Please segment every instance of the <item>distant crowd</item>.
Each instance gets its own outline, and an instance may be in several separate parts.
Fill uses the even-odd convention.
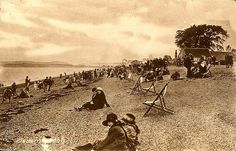
[[[164,58],[154,58],[156,59],[151,59],[141,63],[140,64],[136,64],[130,65],[130,68],[133,73],[137,73],[138,75],[142,75],[144,77],[145,81],[161,80],[163,79],[163,75],[167,75],[170,74],[168,68],[168,60]]]
[[[211,76],[207,74],[209,73],[208,72],[211,66],[211,61],[210,59],[205,57],[206,56],[200,56],[202,57],[198,60],[200,61],[195,62],[192,54],[190,53],[191,54],[187,54],[184,58],[184,65],[187,69],[187,77],[190,78],[204,78],[202,77]]]

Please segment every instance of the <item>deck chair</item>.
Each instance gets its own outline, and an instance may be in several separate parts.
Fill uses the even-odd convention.
[[[157,109],[168,113],[172,114],[175,112],[172,110],[167,108],[165,102],[164,97],[166,93],[167,89],[168,83],[167,83],[160,92],[157,96],[154,101],[147,101],[142,104],[149,106],[148,110],[145,112],[144,116],[146,116],[146,115],[152,108],[153,107]]]
[[[138,80],[137,80],[132,88],[130,88],[131,90],[130,94],[134,94],[135,92],[138,93],[142,93],[143,91],[141,84],[143,81],[143,77],[141,76],[139,76]]]
[[[150,92],[154,94],[158,93],[156,92],[155,83],[156,85],[156,80],[154,80],[149,87],[145,88],[143,88],[144,94],[148,94],[146,93]]]
[[[202,78],[204,78],[208,76],[212,76],[210,69],[211,68],[211,64],[208,64],[207,67],[207,71],[203,74]]]
[[[130,81],[134,81],[132,73],[129,73],[128,76],[127,80]]]

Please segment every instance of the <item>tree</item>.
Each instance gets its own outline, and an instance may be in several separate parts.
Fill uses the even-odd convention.
[[[170,61],[172,60],[172,57],[169,55],[164,55],[163,59],[169,62]]]
[[[208,25],[204,24],[202,25],[194,25],[186,29],[182,30],[177,30],[175,38],[175,42],[178,47],[182,49],[185,48],[207,48],[213,51],[216,50],[220,50],[220,51],[224,49],[223,46],[224,41],[229,37],[229,36],[226,30],[224,30],[221,26],[213,25]]]

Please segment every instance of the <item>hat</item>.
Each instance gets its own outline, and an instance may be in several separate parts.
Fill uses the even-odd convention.
[[[104,91],[103,90],[101,87],[97,87],[96,90]]]
[[[101,123],[105,126],[108,126],[108,122],[112,122],[115,123],[118,119],[117,115],[113,113],[109,113],[111,114],[108,114],[106,120]]]
[[[128,122],[134,122],[135,120],[135,116],[132,114],[128,113],[121,119]]]
[[[95,86],[93,89],[92,87],[92,92],[96,91],[97,89]]]

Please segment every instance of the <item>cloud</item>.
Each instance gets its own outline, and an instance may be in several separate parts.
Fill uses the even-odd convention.
[[[65,1],[57,0],[1,0],[0,40],[0,44],[4,50],[9,50],[8,54],[18,55],[18,57],[13,56],[6,59],[28,59],[48,61],[57,60],[63,60],[64,62],[79,63],[80,61],[95,62],[103,61],[107,62],[114,61],[120,61],[124,58],[140,58],[147,57],[151,54],[158,57],[168,54],[173,55],[176,48],[174,42],[174,37],[177,30],[186,28],[193,24],[211,23],[221,25],[230,30],[230,34],[236,34],[232,30],[236,30],[236,18],[233,12],[236,12],[236,2],[229,0],[214,0],[210,1],[202,0],[173,0],[169,1],[165,0],[114,0],[110,1],[106,0],[101,0],[97,1],[91,0],[69,0]],[[229,40],[229,44],[236,40],[236,36],[230,36],[234,40]],[[26,48],[21,53],[17,53],[18,48]],[[6,54],[1,51],[1,55]]]
[[[29,27],[33,26],[31,22],[26,19],[25,15],[21,10],[20,3],[15,3],[18,1],[14,1],[10,0],[8,1],[6,0],[2,0],[1,3],[1,21],[4,22],[16,23],[22,25]]]
[[[130,37],[134,36],[134,33],[130,31],[121,31],[121,35],[122,34],[126,36]]]
[[[37,48],[39,49],[30,50],[25,52],[26,56],[32,57],[37,56],[37,57],[40,56],[47,56],[61,54],[61,53],[66,51],[66,49],[58,46],[56,45],[48,44],[46,45],[42,45],[44,46]]]
[[[1,45],[0,50],[0,59],[1,61],[16,60],[27,60],[27,57],[25,57],[24,53],[30,49],[27,47],[18,46],[14,47],[2,47]]]
[[[145,40],[151,40],[151,36],[146,34],[141,34],[143,33],[139,34],[139,37]]]

